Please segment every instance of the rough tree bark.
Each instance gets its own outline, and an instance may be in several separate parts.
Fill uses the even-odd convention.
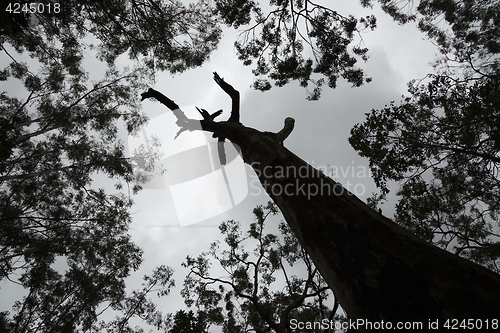
[[[362,319],[372,323],[391,322],[395,326],[397,322],[422,322],[424,331],[429,330],[428,324],[438,319],[440,328],[449,319],[465,320],[482,318],[483,330],[488,324],[491,332],[493,319],[500,320],[500,275],[478,265],[429,244],[413,235],[369,207],[340,184],[325,176],[284,147],[282,143],[293,127],[293,119],[287,118],[284,129],[277,133],[263,132],[243,126],[239,121],[239,114],[233,113],[229,121],[214,122],[213,118],[218,114],[210,115],[204,110],[199,110],[204,120],[192,120],[179,115],[177,123],[184,129],[191,130],[196,128],[215,133],[213,137],[226,138],[240,147],[243,160],[253,168],[264,188],[281,210],[287,222],[352,320]],[[151,89],[142,95],[143,99],[154,98],[171,108],[178,108],[174,103],[158,91]],[[214,72],[214,79],[233,99],[233,112],[235,107],[234,90]],[[357,326],[358,332],[370,332],[369,325]],[[472,330],[457,326],[457,331]],[[173,113],[182,113],[178,109]]]

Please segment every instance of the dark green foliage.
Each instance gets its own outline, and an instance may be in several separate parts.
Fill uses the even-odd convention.
[[[439,45],[443,55],[437,64],[437,74],[430,75],[426,81],[412,82],[409,91],[410,95],[397,106],[394,102],[380,110],[372,110],[365,122],[353,127],[350,143],[363,156],[369,157],[372,171],[383,198],[388,191],[387,180],[393,180],[402,182],[398,193],[400,200],[396,208],[396,221],[428,241],[496,271],[500,271],[500,218],[500,181],[500,64],[498,56],[500,50],[495,46],[500,37],[498,26],[500,1],[481,2],[475,1],[452,2],[448,1],[422,1],[417,8],[420,28],[428,33]],[[435,24],[436,17],[443,17],[450,25],[448,31]]]
[[[262,332],[270,330],[276,332],[292,332],[289,324],[292,319],[313,321],[332,320],[337,309],[333,311],[327,304],[330,293],[329,289],[287,225],[281,221],[279,227],[280,235],[264,234],[264,224],[269,215],[276,215],[278,211],[276,206],[270,202],[265,206],[258,206],[253,212],[257,221],[251,223],[248,231],[243,234],[239,222],[231,221],[223,222],[219,227],[224,239],[226,248],[222,250],[219,242],[213,243],[209,251],[202,254],[195,258],[188,256],[183,266],[189,268],[190,272],[184,282],[182,294],[188,307],[195,306],[198,310],[198,316],[179,311],[174,318],[179,318],[176,327],[192,327],[196,324],[199,329],[205,329],[211,325],[222,326],[223,331],[228,333],[253,331]],[[214,262],[218,263],[225,272],[224,277],[214,277],[209,273]],[[304,277],[295,275],[290,272],[297,267],[306,273]],[[285,280],[285,288],[278,287],[282,282],[274,283],[278,279]],[[252,251],[246,250],[247,246],[254,246]],[[191,332],[199,332],[191,328]]]
[[[207,329],[209,325],[206,320],[206,316],[204,312],[199,312],[195,315],[191,310],[187,312],[180,310],[174,315],[171,326],[168,331],[170,333],[206,333],[209,331]]]
[[[98,40],[97,48],[101,59],[111,64],[119,56],[127,52],[130,59],[140,60],[151,69],[168,70],[173,73],[178,72],[201,65],[216,47],[221,36],[221,31],[216,22],[211,7],[204,1],[186,5],[179,1],[137,0],[123,1],[119,0],[73,1],[62,1],[60,13],[12,14],[2,11],[5,25],[0,32],[0,43],[10,43],[18,52],[29,51],[31,57],[36,58],[46,64],[55,59],[60,59],[63,65],[71,71],[78,72],[77,63],[83,56],[82,49],[84,37],[90,36]],[[20,3],[29,3],[29,1],[20,1]],[[57,39],[61,44],[54,43]]]
[[[134,171],[142,162],[125,158],[123,145],[118,135],[121,125],[131,133],[137,131],[148,119],[141,113],[138,97],[153,69],[177,72],[200,65],[216,46],[220,37],[220,31],[207,4],[203,2],[185,6],[180,1],[129,0],[73,1],[49,1],[44,4],[60,4],[61,12],[26,13],[16,14],[1,10],[2,25],[0,29],[1,59],[5,67],[0,69],[0,79],[17,88],[0,94],[0,279],[21,285],[26,291],[26,296],[16,302],[9,318],[5,313],[0,317],[2,328],[12,325],[14,332],[86,332],[90,331],[123,332],[139,331],[129,327],[129,319],[135,316],[160,329],[165,321],[147,296],[152,292],[164,297],[171,285],[171,270],[160,266],[151,277],[145,277],[144,289],[125,293],[125,279],[142,263],[142,251],[131,241],[128,230],[131,219],[132,194],[140,190],[140,178]],[[94,53],[108,64],[102,79],[90,81],[83,57]],[[118,69],[113,62],[123,54],[134,60],[134,69]],[[106,189],[92,180],[95,175],[103,175],[115,183],[116,189]],[[116,320],[100,321],[99,314],[109,308],[116,311]],[[21,6],[30,2],[20,0]]]
[[[255,1],[241,0],[215,0],[216,9],[219,14],[223,19],[225,24],[238,28],[242,25],[250,23],[252,11],[256,9],[257,5]]]
[[[491,54],[498,54],[500,50],[500,2],[495,0],[491,1],[463,0],[458,1],[446,0],[422,0],[415,4],[413,0],[400,1],[390,0],[378,0],[384,10],[396,20],[402,23],[417,21],[418,27],[437,43],[443,54],[451,53],[452,57],[448,60],[468,63],[472,65],[470,61],[477,57],[485,62]],[[363,0],[362,3],[366,6],[371,6],[373,0]]]
[[[0,312],[0,332],[9,333],[13,332],[15,324],[9,319],[9,313],[7,312]]]
[[[301,86],[307,88],[311,84],[313,89],[308,95],[308,99],[315,100],[320,97],[321,88],[325,81],[331,89],[336,87],[338,78],[342,77],[354,86],[359,86],[368,81],[361,68],[356,67],[357,59],[367,60],[367,49],[358,45],[350,47],[359,31],[376,28],[376,20],[374,16],[363,17],[358,19],[352,16],[343,16],[334,10],[306,0],[270,1],[271,8],[268,13],[255,1],[245,1],[217,0],[216,5],[218,12],[226,24],[236,27],[246,25],[235,44],[238,55],[245,65],[255,64],[253,72],[256,77],[254,88],[262,91],[269,90],[272,82],[277,86],[283,86],[293,80],[297,80]]]
[[[141,250],[132,243],[127,233],[131,219],[129,209],[132,204],[130,196],[124,193],[109,194],[94,185],[91,176],[101,171],[117,181],[122,180],[130,183],[135,179],[130,161],[123,155],[123,145],[117,138],[117,119],[124,119],[132,130],[145,121],[136,104],[134,91],[138,73],[123,75],[110,71],[107,79],[87,88],[63,68],[57,69],[61,75],[53,75],[54,71],[47,71],[47,76],[38,76],[42,83],[29,92],[32,74],[26,71],[21,72],[12,65],[13,76],[23,81],[29,93],[26,101],[8,97],[4,92],[0,97],[0,110],[2,117],[2,144],[0,207],[0,277],[20,284],[28,291],[28,295],[15,304],[15,332],[57,332],[65,328],[68,323],[82,331],[88,331],[95,323],[98,306],[106,301],[113,309],[125,300],[124,280],[142,261]],[[145,303],[146,299],[139,299],[135,302]],[[137,315],[135,309],[130,314]]]

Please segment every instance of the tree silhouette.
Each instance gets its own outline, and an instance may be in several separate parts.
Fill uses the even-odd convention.
[[[188,256],[182,265],[190,270],[184,281],[184,287],[181,292],[188,306],[194,306],[199,310],[196,317],[191,313],[190,322],[195,323],[202,320],[208,325],[221,326],[224,333],[249,332],[247,331],[285,333],[294,332],[298,322],[321,322],[331,324],[335,320],[346,320],[336,313],[339,307],[338,299],[331,300],[330,290],[307,254],[300,246],[297,239],[284,221],[279,223],[279,233],[270,233],[266,231],[273,222],[266,221],[270,216],[277,215],[279,211],[275,204],[268,202],[267,206],[259,205],[253,211],[255,218],[247,231],[243,232],[240,222],[232,220],[222,222],[219,227],[224,242],[216,241],[212,243],[209,250],[195,257]],[[224,272],[222,276],[214,275],[212,269],[215,266],[222,268]],[[180,310],[175,316],[183,317],[186,313]],[[324,327],[310,332],[323,332]],[[183,324],[174,322],[174,327]]]
[[[270,1],[265,7],[258,1],[238,1],[215,0],[215,9],[222,22],[235,28],[242,27],[234,44],[239,59],[247,66],[253,65],[252,73],[256,76],[253,86],[256,90],[265,91],[271,89],[272,83],[280,88],[292,81],[298,81],[301,87],[313,89],[307,93],[308,100],[316,100],[320,98],[322,86],[326,83],[330,88],[335,88],[339,77],[357,87],[372,80],[357,65],[358,60],[366,61],[368,49],[363,45],[361,31],[376,29],[376,19],[373,15],[357,18],[352,15],[343,15],[336,10],[309,0]],[[358,44],[354,43],[358,38]]]
[[[144,289],[127,292],[124,281],[142,263],[142,251],[132,241],[128,231],[131,220],[132,194],[141,189],[135,168],[149,169],[148,161],[126,157],[118,134],[123,125],[130,134],[147,121],[136,98],[153,69],[180,72],[204,63],[219,42],[221,31],[206,2],[185,5],[178,1],[131,1],[113,0],[90,1],[68,0],[36,4],[23,1],[2,4],[0,15],[0,79],[7,91],[0,92],[0,278],[5,291],[13,284],[23,289],[9,314],[1,313],[0,324],[17,332],[65,332],[100,331],[117,332],[132,331],[128,320],[137,315],[156,327],[161,326],[162,317],[148,298],[149,293],[158,289],[168,291],[171,273],[166,267],[159,267],[145,282]],[[101,73],[105,78],[90,78],[85,61],[90,52],[108,69]],[[122,54],[134,61],[131,69],[118,69],[114,62]],[[96,173],[104,175],[116,185],[111,191],[95,181]],[[100,314],[109,309],[115,310],[116,320],[101,320]]]
[[[204,130],[226,138],[239,147],[243,160],[253,168],[265,190],[281,210],[288,224],[351,319],[373,322],[389,322],[396,327],[397,322],[421,322],[425,330],[429,320],[438,320],[441,327],[450,319],[495,319],[500,311],[500,276],[485,268],[429,244],[405,230],[369,207],[342,186],[315,169],[283,146],[276,133],[262,132],[233,121],[215,122],[207,111],[199,109],[203,119],[199,120],[178,117],[182,110],[173,110],[178,119],[178,123],[187,130]],[[141,98],[155,98],[161,102],[167,97],[153,89],[149,89]],[[359,325],[358,331],[368,331],[370,327]]]

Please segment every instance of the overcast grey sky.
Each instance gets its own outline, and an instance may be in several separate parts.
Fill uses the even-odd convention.
[[[373,10],[363,9],[355,0],[346,7],[345,2],[330,6],[342,14],[353,14],[357,16],[375,14],[378,20],[377,29],[362,36],[371,56],[367,63],[358,63],[374,81],[359,88],[353,88],[341,80],[335,90],[324,87],[320,101],[311,102],[306,100],[306,93],[295,81],[282,88],[274,88],[264,93],[252,90],[250,86],[254,80],[250,68],[243,66],[236,56],[233,46],[236,32],[226,31],[218,50],[211,55],[211,60],[203,66],[174,77],[166,74],[160,74],[154,88],[164,93],[182,107],[194,104],[211,112],[223,108],[224,114],[219,118],[224,120],[229,117],[230,99],[213,81],[211,72],[216,71],[241,93],[241,121],[244,125],[264,131],[280,131],[287,116],[295,118],[295,129],[285,142],[285,146],[301,158],[317,167],[330,168],[347,174],[345,178],[341,173],[337,180],[344,184],[351,184],[349,190],[365,200],[376,189],[371,179],[359,176],[358,170],[367,170],[367,160],[359,158],[347,141],[350,130],[355,124],[364,120],[364,114],[374,108],[380,108],[393,100],[398,101],[405,91],[409,80],[422,78],[432,70],[429,64],[433,61],[437,52],[434,46],[412,25],[401,26],[395,23],[376,6]],[[156,266],[166,264],[174,268],[178,288],[160,302],[165,312],[172,312],[185,307],[178,293],[187,272],[179,266],[187,255],[197,255],[207,250],[211,242],[221,238],[217,226],[221,221],[232,219],[242,221],[244,228],[252,221],[252,209],[258,204],[264,204],[270,199],[262,190],[260,196],[250,183],[256,177],[250,167],[246,166],[250,194],[236,207],[220,215],[189,227],[180,227],[172,208],[172,200],[167,190],[144,190],[137,196],[132,234],[137,244],[143,248],[145,260],[140,272],[130,279],[135,285],[138,278]],[[151,118],[167,111],[165,107],[157,103],[146,101],[143,106]],[[384,215],[392,217],[394,201],[384,204]],[[193,200],[192,209],[199,203]],[[175,144],[172,134],[170,144]],[[352,178],[352,169],[356,171]],[[193,133],[183,133],[187,136]]]
[[[226,30],[218,50],[212,54],[211,60],[201,67],[173,77],[168,74],[159,74],[154,88],[162,92],[182,106],[195,105],[213,111],[223,108],[224,114],[219,118],[225,120],[229,117],[231,101],[212,79],[212,72],[216,71],[241,94],[241,121],[244,125],[264,131],[280,131],[287,116],[295,118],[295,129],[285,142],[285,146],[304,160],[317,167],[331,168],[347,175],[339,174],[337,180],[344,184],[351,184],[349,190],[364,199],[376,190],[372,180],[367,177],[359,177],[359,171],[367,169],[367,160],[359,158],[347,141],[350,130],[354,124],[364,121],[364,114],[374,108],[381,108],[392,100],[398,101],[406,91],[407,81],[422,78],[432,70],[429,64],[435,59],[436,49],[413,25],[401,26],[395,23],[375,5],[373,10],[361,8],[358,1],[322,1],[342,14],[352,14],[357,17],[374,14],[378,17],[377,30],[362,35],[370,57],[367,63],[358,63],[374,81],[359,88],[353,88],[341,80],[335,90],[324,87],[321,100],[313,102],[307,101],[305,90],[294,81],[282,88],[276,88],[264,93],[252,90],[249,86],[254,82],[250,67],[244,67],[237,58],[233,45],[237,33]],[[167,189],[145,189],[136,196],[131,231],[134,240],[144,251],[144,265],[129,278],[129,289],[139,288],[143,274],[149,274],[154,267],[164,264],[174,268],[177,288],[168,296],[158,301],[163,312],[173,312],[185,307],[179,294],[186,272],[180,265],[187,255],[195,256],[208,249],[211,242],[221,238],[217,226],[221,221],[232,219],[242,221],[244,231],[252,219],[252,209],[259,204],[266,204],[269,198],[263,191],[258,191],[251,185],[256,176],[249,166],[244,166],[248,182],[248,196],[235,207],[206,221],[186,227],[181,227],[176,217],[171,192]],[[151,119],[149,126],[158,125],[158,115],[172,116],[166,108],[158,103],[146,101],[142,105]],[[163,144],[166,150],[179,142],[173,142],[173,135],[169,132],[163,136]],[[13,293],[11,289],[3,298],[2,306],[18,298],[19,294]],[[394,201],[384,205],[384,215],[392,217]],[[184,193],[192,200],[190,209],[195,210],[199,203],[192,193]],[[193,133],[182,133],[181,138],[187,141]],[[125,135],[122,140],[130,142]],[[351,176],[355,169],[355,177]]]

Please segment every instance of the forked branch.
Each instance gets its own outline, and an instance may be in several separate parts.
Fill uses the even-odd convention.
[[[151,88],[146,92],[141,94],[142,100],[149,98],[154,98],[167,107],[172,111],[177,119],[176,123],[180,128],[176,137],[185,131],[203,130],[213,132],[213,137],[218,139],[218,146],[220,163],[224,165],[226,161],[224,146],[224,142],[226,138],[230,139],[234,144],[236,138],[234,134],[239,130],[244,128],[239,121],[240,115],[240,96],[239,92],[221,78],[216,71],[214,74],[214,81],[231,97],[232,103],[231,117],[227,121],[215,122],[214,119],[222,113],[222,109],[211,114],[204,109],[196,107],[203,120],[189,119],[175,102],[158,91]],[[282,144],[285,139],[290,135],[294,127],[294,118],[287,117],[283,129],[276,133],[266,132],[272,139]]]

